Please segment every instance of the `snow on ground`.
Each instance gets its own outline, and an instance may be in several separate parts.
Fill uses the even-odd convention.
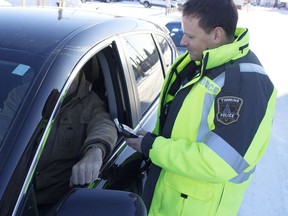
[[[281,10],[266,8],[250,7],[250,10],[243,10],[239,11],[240,18],[239,25],[250,28],[251,34],[250,47],[256,53],[266,70],[274,84],[278,90],[278,96],[271,140],[266,152],[256,169],[254,178],[246,193],[238,216],[281,216],[288,215],[288,97],[287,56],[284,52],[288,49],[288,28],[287,24],[288,18],[288,10]]]

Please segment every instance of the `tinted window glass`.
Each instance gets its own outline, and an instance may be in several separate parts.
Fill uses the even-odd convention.
[[[166,73],[172,64],[173,62],[172,50],[168,42],[163,36],[159,35],[156,36],[156,37],[160,46],[160,48],[164,58],[164,64],[166,67]]]
[[[139,98],[141,105],[142,115],[152,103],[156,99],[159,94],[164,79],[163,77],[163,73],[159,55],[154,42],[150,34],[143,34],[142,35],[128,36],[125,40],[128,53],[135,76]]]
[[[17,112],[18,108],[19,108],[30,85],[34,76],[34,73],[30,66],[18,63],[6,61],[0,61],[0,145],[6,133],[9,129],[9,127]]]

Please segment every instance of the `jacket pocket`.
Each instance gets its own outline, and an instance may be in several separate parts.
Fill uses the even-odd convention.
[[[58,137],[58,142],[59,150],[66,152],[74,152],[72,151],[76,148],[76,144],[77,140],[74,139],[78,136],[74,136],[77,134],[77,129],[72,126],[73,125],[61,124],[59,127],[58,134],[57,139]]]
[[[166,215],[174,215],[172,216],[181,215],[204,216],[213,215],[213,208],[215,211],[215,199],[213,199],[215,192],[216,188],[213,184],[207,183],[201,181],[190,179],[176,175],[170,172],[166,172],[163,178],[164,185],[163,190],[163,195],[161,201],[161,206],[163,206],[163,210],[167,209]],[[173,205],[173,208],[168,207]]]
[[[80,149],[85,139],[86,134],[85,129],[87,125],[88,119],[87,117],[83,118],[81,114],[74,112],[67,112],[66,114],[62,116],[59,123],[59,127],[57,133],[57,138],[59,149],[60,150],[64,152],[70,152],[70,153],[74,152],[75,154],[79,154]]]

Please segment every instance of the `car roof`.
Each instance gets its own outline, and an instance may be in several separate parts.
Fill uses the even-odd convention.
[[[172,20],[167,22],[166,25],[169,24],[181,24],[181,20],[179,19],[175,20]]]
[[[106,14],[99,13],[95,10],[91,11],[75,8],[59,8],[55,7],[51,8],[39,8],[5,7],[0,7],[0,49],[19,50],[26,52],[30,52],[38,54],[47,55],[58,47],[66,43],[80,32],[95,26],[99,27],[99,34],[93,34],[93,42],[97,41],[97,36],[99,41],[124,32],[139,30],[156,29],[160,27],[151,22],[146,21],[133,18],[127,18]],[[100,31],[103,27],[106,31]]]

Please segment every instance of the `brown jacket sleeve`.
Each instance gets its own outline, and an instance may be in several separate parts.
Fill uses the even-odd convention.
[[[82,146],[81,151],[82,156],[88,148],[92,145],[95,147],[100,147],[103,153],[103,159],[105,160],[111,153],[115,146],[117,139],[117,132],[114,124],[110,117],[105,108],[105,104],[96,94],[92,92],[88,99],[90,104],[87,106],[91,106],[91,113],[89,122],[87,126],[86,132],[87,136]]]

